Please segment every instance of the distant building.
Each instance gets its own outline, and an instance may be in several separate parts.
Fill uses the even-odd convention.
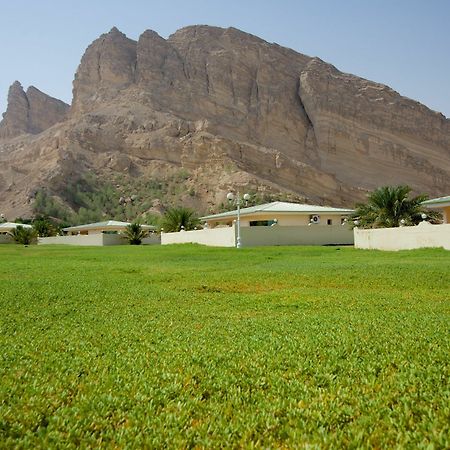
[[[127,227],[131,223],[118,221],[110,220],[108,221],[100,222],[88,224],[69,227],[63,229],[63,232],[69,235],[83,235],[102,234],[100,233],[109,234],[118,234],[125,233]],[[141,225],[143,230],[152,231],[156,229],[154,226],[146,225]]]
[[[6,222],[4,223],[0,223],[0,244],[9,244],[14,243],[14,239],[12,238],[11,234],[18,226],[22,227],[26,229],[31,229],[33,225],[18,223]]]
[[[346,209],[313,205],[292,203],[276,201],[269,203],[240,209],[240,222],[242,227],[265,226],[270,226],[275,223],[279,226],[306,226],[311,224],[315,226],[321,226],[340,225],[348,216],[354,212],[352,209]],[[231,226],[233,221],[237,219],[237,210],[226,212],[202,217],[201,220],[207,223],[208,228],[214,228],[218,226]]]
[[[43,245],[56,244],[86,246],[101,246],[124,245],[128,243],[125,233],[127,227],[130,223],[111,220],[107,221],[68,227],[63,229],[65,236],[59,236],[38,238],[38,244]],[[159,244],[160,240],[159,235],[152,235],[142,240],[142,244]],[[148,225],[141,225],[142,229],[149,231],[155,231],[155,227]]]
[[[9,234],[18,227],[26,228],[31,229],[33,225],[18,223],[6,222],[0,224],[0,234],[4,235]]]
[[[450,223],[450,196],[446,196],[444,197],[436,198],[428,200],[422,203],[422,205],[426,207],[426,208],[440,210],[443,212],[443,220],[445,224],[446,224]]]
[[[240,236],[240,245],[244,247],[290,245],[353,245],[353,232],[347,224],[347,218],[354,210],[347,209],[301,204],[282,202],[272,202],[240,210],[240,230],[238,230],[237,219],[238,214],[237,210],[202,217],[201,219],[205,224],[203,230],[184,231],[173,233],[162,233],[161,238],[161,244],[190,243],[197,243],[211,246],[232,247],[236,246]]]

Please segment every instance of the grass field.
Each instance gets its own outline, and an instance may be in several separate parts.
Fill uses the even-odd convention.
[[[205,448],[449,448],[450,252],[439,250],[387,253],[330,247],[235,249],[217,249],[192,246],[86,248],[5,246],[0,246],[0,350],[0,448],[39,448],[111,447],[116,448]]]

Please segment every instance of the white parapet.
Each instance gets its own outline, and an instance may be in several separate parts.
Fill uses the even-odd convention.
[[[392,251],[425,248],[432,248],[441,247],[450,251],[450,224],[432,225],[427,222],[423,222],[416,226],[393,228],[363,229],[354,229],[355,248],[366,249],[388,250]]]
[[[242,247],[293,245],[353,245],[353,231],[346,226],[337,225],[323,226],[314,225],[308,226],[276,226],[265,226],[241,227],[241,241]],[[234,247],[236,244],[236,226],[228,227],[216,228],[192,231],[183,231],[175,233],[166,233],[162,234],[161,241],[163,245],[179,243],[196,243],[210,246],[227,247]]]
[[[236,240],[234,227],[225,227],[221,228],[217,228],[197,230],[166,233],[161,233],[161,245],[189,243],[195,243],[209,246],[226,247],[234,247]]]
[[[11,244],[15,243],[13,239],[10,235],[2,234],[0,234],[0,244]]]
[[[264,226],[246,227],[241,229],[242,247],[266,246],[317,245],[352,245],[354,239],[352,230],[346,225],[328,225],[322,226],[313,224],[309,226],[279,226],[279,225],[268,227]]]
[[[127,239],[120,235],[96,233],[98,234],[82,235],[54,236],[55,237],[42,237],[38,238],[38,245],[64,245],[87,246],[100,246],[123,245],[128,243]]]

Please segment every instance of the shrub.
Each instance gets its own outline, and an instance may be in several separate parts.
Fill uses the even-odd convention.
[[[23,228],[25,227],[19,225],[10,233],[16,243],[27,245],[31,244],[34,239],[35,239],[36,235],[36,233],[34,229],[30,228]]]
[[[127,238],[131,246],[132,245],[139,245],[142,243],[142,239],[146,237],[148,233],[142,229],[141,225],[137,223],[133,223],[129,225],[128,225],[125,232]]]
[[[33,221],[32,225],[35,232],[39,237],[47,237],[56,235],[57,230],[56,229],[54,225],[48,218],[44,217],[38,217]]]
[[[164,216],[162,222],[162,226],[165,232],[173,232],[180,231],[182,228],[186,230],[190,230],[197,226],[200,222],[195,212],[189,208],[181,207],[176,207],[168,210]]]

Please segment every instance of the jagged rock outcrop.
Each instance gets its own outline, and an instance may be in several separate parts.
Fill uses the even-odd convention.
[[[0,123],[0,139],[6,139],[15,137],[24,134],[38,134],[57,123],[65,120],[70,107],[63,102],[47,95],[31,85],[25,93],[20,82],[15,81],[9,90],[7,111],[3,115],[3,119]]]
[[[28,118],[29,106],[27,97],[20,82],[16,81],[9,87],[8,98],[8,105],[7,110],[3,115],[3,119],[0,123],[0,139],[10,138],[28,132]]]
[[[79,114],[93,110],[101,104],[101,102],[114,97],[117,92],[133,83],[135,78],[136,50],[136,42],[128,38],[115,27],[110,32],[102,35],[89,46],[82,58],[73,83],[73,91],[72,114]]]
[[[409,183],[416,191],[438,196],[450,192],[450,120],[420,104],[404,97],[386,86],[343,73],[325,62],[267,42],[239,30],[204,26],[185,27],[166,39],[147,29],[136,42],[114,28],[93,42],[82,57],[73,85],[73,103],[67,119],[51,129],[28,116],[37,117],[31,104],[39,105],[30,89],[25,95],[20,85],[13,85],[10,94],[12,101],[2,123],[3,138],[47,130],[38,135],[0,142],[0,192],[16,192],[15,205],[8,203],[9,210],[17,210],[19,204],[32,209],[32,192],[41,185],[51,186],[53,194],[58,195],[59,186],[87,170],[109,179],[116,173],[131,180],[170,176],[181,168],[189,173],[178,199],[205,213],[222,201],[226,192],[237,185],[269,192],[287,192],[314,202],[346,207],[364,198],[366,191],[384,184]],[[25,180],[31,186],[21,190],[17,187]],[[7,209],[5,200],[0,200],[0,208]]]

